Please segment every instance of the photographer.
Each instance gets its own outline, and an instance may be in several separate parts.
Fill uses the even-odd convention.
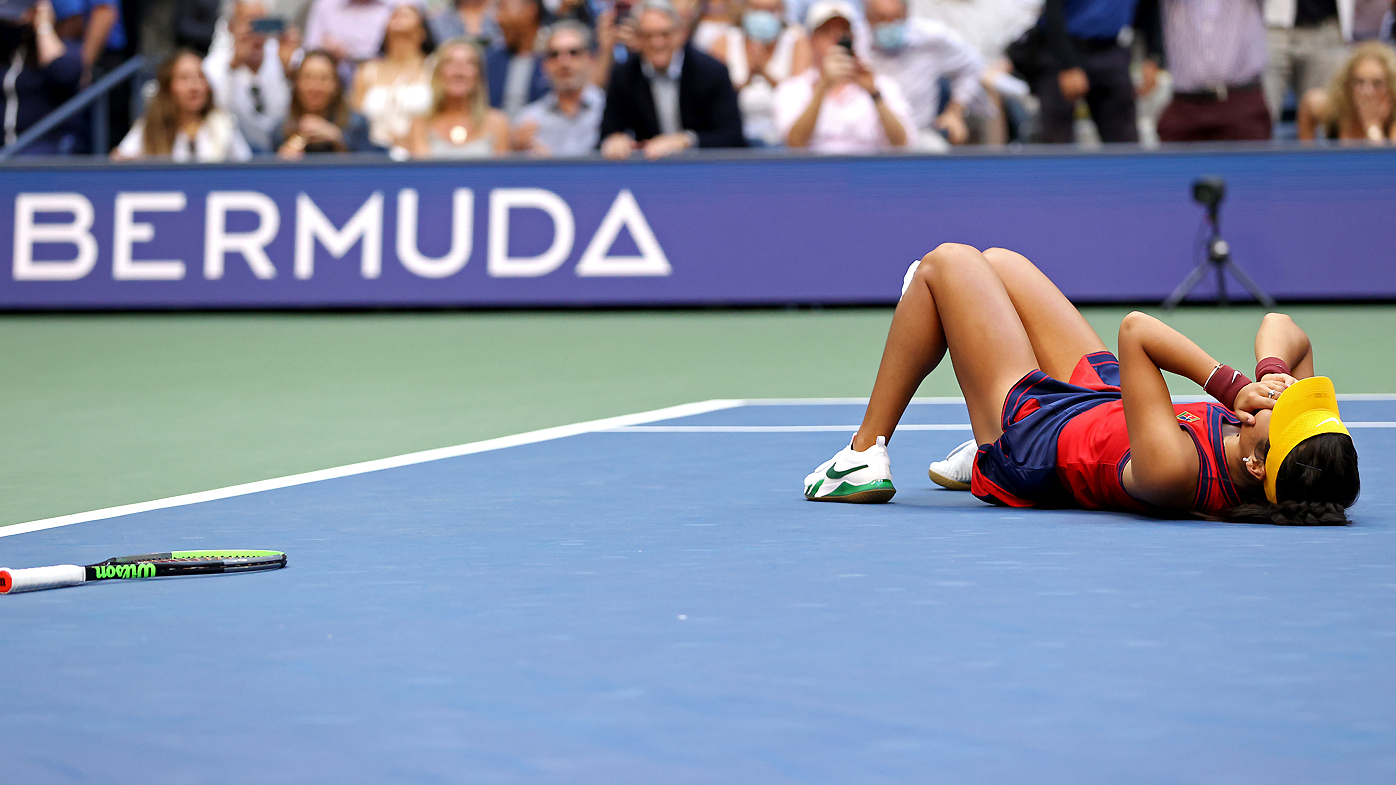
[[[0,116],[3,120],[3,145],[16,142],[17,137],[74,94],[83,71],[79,48],[66,46],[54,30],[54,12],[48,0],[42,0],[28,8],[18,19],[0,21],[0,61],[5,89],[0,92]],[[83,143],[75,129],[58,128],[26,148],[23,155],[64,154],[79,152],[76,148]]]
[[[872,153],[906,146],[915,126],[909,107],[899,87],[891,78],[874,75],[863,62],[853,56],[852,26],[856,13],[844,0],[820,0],[809,11],[808,22],[814,67],[781,83],[775,95],[775,120],[788,146],[824,153]]]

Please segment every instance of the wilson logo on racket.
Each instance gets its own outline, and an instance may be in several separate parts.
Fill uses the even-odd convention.
[[[285,552],[266,550],[187,550],[118,557],[90,565],[64,565],[19,569],[0,568],[0,595],[79,585],[85,582],[113,579],[142,579],[168,576],[213,575],[278,569],[287,565]]]
[[[141,564],[99,565],[93,568],[95,575],[95,579],[111,579],[152,578],[156,576],[156,565],[145,563]]]

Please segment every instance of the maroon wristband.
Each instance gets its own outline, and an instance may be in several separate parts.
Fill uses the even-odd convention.
[[[1234,409],[1235,400],[1241,389],[1252,383],[1250,379],[1228,365],[1221,364],[1211,374],[1204,387],[1205,391],[1229,409]]]
[[[1267,357],[1259,361],[1256,366],[1255,372],[1257,381],[1258,380],[1269,374],[1280,374],[1291,375],[1291,369],[1283,360],[1277,357]]]

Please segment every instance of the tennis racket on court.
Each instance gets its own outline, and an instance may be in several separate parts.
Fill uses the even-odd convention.
[[[190,550],[116,557],[91,565],[65,565],[20,569],[0,568],[0,594],[17,593],[77,585],[89,581],[257,571],[281,568],[287,564],[284,552],[265,550]]]

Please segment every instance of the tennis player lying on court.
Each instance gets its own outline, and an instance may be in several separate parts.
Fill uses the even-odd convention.
[[[1268,314],[1255,337],[1257,383],[1218,362],[1186,337],[1151,316],[1132,312],[1120,323],[1118,360],[1056,286],[1024,256],[1010,251],[944,243],[912,267],[895,313],[866,414],[850,445],[805,478],[805,497],[815,501],[887,502],[894,494],[886,443],[920,383],[949,353],[970,414],[974,439],[931,467],[931,477],[945,487],[968,490],[985,502],[1016,507],[1068,507],[1173,514],[1185,511],[1229,520],[1301,525],[1342,525],[1360,490],[1356,449],[1340,417],[1331,380],[1313,376],[1313,352],[1307,335],[1285,315]],[[1163,371],[1192,379],[1222,404],[1172,404]]]

